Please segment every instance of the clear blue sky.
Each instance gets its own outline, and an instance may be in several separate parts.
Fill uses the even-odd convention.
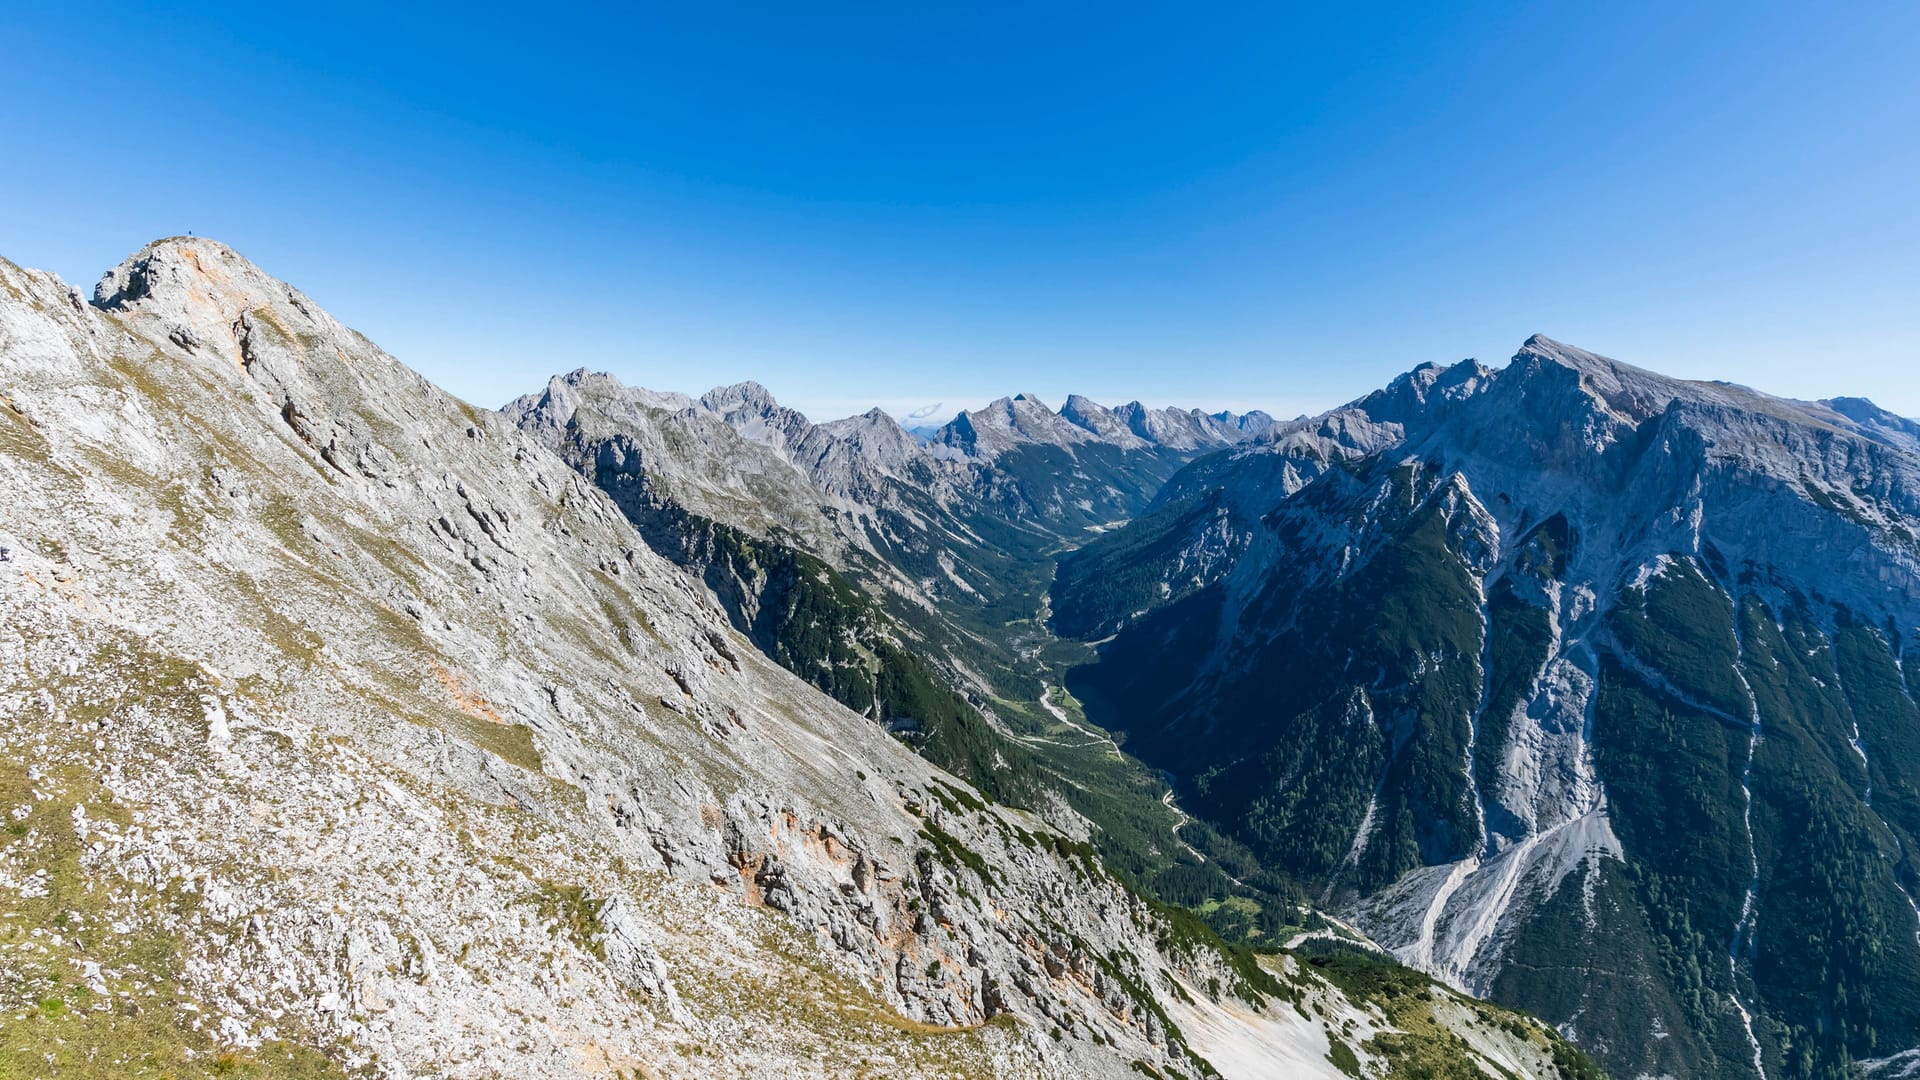
[[[169,13],[150,5],[12,5],[0,25],[0,254],[86,284],[149,238],[191,230],[227,241],[456,393],[489,406],[583,364],[666,390],[754,378],[821,419],[868,407],[971,406],[1007,392],[1305,412],[1341,402],[1424,360],[1503,359],[1533,330],[1681,376],[1727,378],[1798,397],[1858,393],[1920,415],[1920,4],[1628,4],[1229,6],[656,5],[626,14],[385,3],[354,13],[213,0]]]

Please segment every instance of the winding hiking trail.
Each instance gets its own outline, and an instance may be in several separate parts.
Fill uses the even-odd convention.
[[[1174,789],[1170,785],[1168,790],[1163,794],[1161,802],[1177,819],[1171,828],[1171,832],[1176,842],[1199,862],[1203,864],[1210,862],[1207,856],[1203,854],[1186,842],[1180,834],[1180,830],[1193,819],[1176,805]],[[1243,889],[1249,888],[1246,883],[1215,862],[1215,865],[1227,879]]]
[[[1207,857],[1187,843],[1180,835],[1180,830],[1192,819],[1174,803],[1174,793],[1170,787],[1162,798],[1162,804],[1174,814],[1178,819],[1171,829],[1173,836],[1180,846],[1202,863],[1207,863]]]
[[[1089,737],[1088,746],[1105,744],[1113,757],[1119,759],[1124,757],[1111,735],[1103,731],[1091,729],[1075,721],[1061,708],[1051,701],[1050,696],[1055,688],[1052,684],[1045,684],[1038,703],[1058,721]]]
[[[1047,683],[1038,701],[1045,710],[1063,724],[1089,737],[1091,741],[1082,746],[1105,745],[1111,755],[1117,759],[1124,757],[1116,741],[1106,732],[1090,728],[1072,719],[1062,708],[1051,701],[1051,694],[1056,687]],[[1177,818],[1170,830],[1175,842],[1202,865],[1210,861],[1208,857],[1186,842],[1179,831],[1193,819],[1176,805],[1174,789],[1170,785],[1160,801]],[[1222,873],[1235,884],[1245,889],[1245,883],[1222,868]],[[1054,741],[1030,737],[1022,741]]]

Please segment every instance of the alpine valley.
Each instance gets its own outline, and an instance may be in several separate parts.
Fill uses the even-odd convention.
[[[89,300],[49,273],[0,265],[0,1076],[905,1077],[1904,1077],[1920,1067],[1920,702],[1904,670],[1920,629],[1920,426],[1856,398],[1790,402],[1730,384],[1676,381],[1536,336],[1504,367],[1426,365],[1327,415],[1302,419],[1011,397],[916,434],[881,412],[816,424],[750,382],[687,397],[576,370],[492,413],[445,394],[294,289],[209,239],[155,241],[106,274]]]

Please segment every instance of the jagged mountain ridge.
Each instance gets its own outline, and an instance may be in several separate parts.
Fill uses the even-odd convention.
[[[218,243],[177,238],[152,244],[106,275],[91,306],[57,278],[0,261],[0,462],[10,496],[0,516],[0,712],[8,750],[0,784],[15,827],[0,842],[0,885],[10,911],[0,982],[16,1041],[58,1069],[109,1064],[188,1075],[274,1072],[547,1076],[642,1069],[653,1075],[1130,1075],[1147,1067],[1206,1072],[1194,1049],[1333,1075],[1332,1040],[1352,1039],[1366,1068],[1382,1067],[1365,1043],[1389,1018],[1288,959],[1263,978],[1302,1006],[1254,1011],[1245,963],[1170,924],[1108,877],[1094,857],[1028,815],[992,806],[745,646],[687,576],[651,553],[609,499],[506,420],[459,403]],[[1555,1043],[1535,1030],[1484,1033],[1456,1020],[1478,1054],[1538,1076],[1554,1068]]]
[[[1920,460],[1910,424],[1857,399],[1790,402],[1729,384],[1682,382],[1536,336],[1502,369],[1426,366],[1326,416],[1277,425],[1254,441],[1190,465],[1138,520],[1064,558],[1055,591],[1056,626],[1087,637],[1119,634],[1072,685],[1097,721],[1130,731],[1129,748],[1182,776],[1189,804],[1316,888],[1405,961],[1558,1022],[1622,1074],[1834,1076],[1852,1060],[1903,1054],[1920,1041],[1908,753],[1916,707],[1901,666],[1920,620]],[[1855,993],[1837,1006],[1816,971]]]
[[[721,445],[705,423],[716,418],[747,442],[766,447],[816,487],[815,504],[838,511],[867,511],[899,504],[886,490],[888,480],[916,486],[945,508],[980,499],[983,487],[1008,487],[1007,479],[991,476],[995,459],[1025,447],[1064,451],[1071,461],[1077,448],[1097,446],[1126,451],[1163,451],[1175,456],[1232,445],[1266,431],[1274,422],[1267,414],[1148,408],[1136,401],[1112,410],[1074,394],[1057,414],[1033,395],[1020,394],[958,416],[923,439],[910,433],[882,409],[817,425],[779,402],[760,383],[748,382],[712,389],[698,398],[626,386],[613,376],[581,370],[552,378],[544,391],[511,401],[502,411],[518,424],[554,442],[584,404],[631,426],[678,426],[688,437],[716,450],[709,462],[677,463],[662,457],[657,481],[681,504],[721,521],[752,517],[731,501],[711,494],[728,482],[724,463],[744,459],[755,473],[768,468],[754,452]],[[799,504],[809,501],[789,483],[783,491],[759,494],[760,503]],[[1123,491],[1107,492],[1106,503],[1150,496],[1131,484]],[[1060,504],[1060,498],[1041,495],[1027,500],[1035,507]],[[1048,528],[1070,532],[1071,526],[1048,521]],[[664,474],[680,464],[680,475]]]
[[[1265,412],[1208,414],[1199,409],[1149,408],[1137,400],[1112,410],[1079,394],[1070,394],[1057,413],[1036,396],[1024,393],[998,399],[979,410],[961,413],[928,436],[928,441],[938,454],[988,461],[1017,446],[1037,444],[1065,447],[1086,443],[1101,443],[1131,450],[1154,448],[1181,451],[1228,446],[1268,428],[1274,422]]]

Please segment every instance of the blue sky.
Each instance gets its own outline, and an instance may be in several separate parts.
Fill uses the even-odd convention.
[[[1920,5],[1617,4],[1281,5],[660,5],[617,14],[392,4],[332,11],[213,1],[172,12],[148,4],[14,6],[0,24],[0,255],[86,283],[150,238],[187,231],[224,239],[459,395],[490,406],[585,365],[655,388],[691,390],[752,377],[820,419],[866,409],[973,405],[1012,391],[1298,413],[1338,404],[1425,360],[1503,359],[1534,330],[1676,375],[1734,380],[1798,397],[1862,394],[1920,416]]]

